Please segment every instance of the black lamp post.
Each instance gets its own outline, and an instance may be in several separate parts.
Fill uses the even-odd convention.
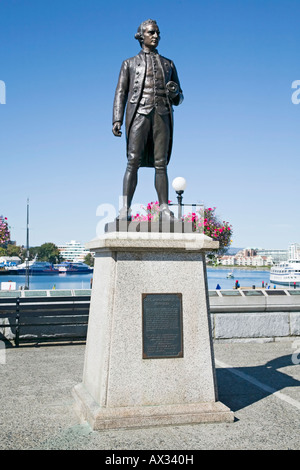
[[[173,180],[172,185],[173,188],[177,194],[178,206],[178,219],[181,219],[182,217],[182,209],[183,203],[182,205],[183,196],[182,196],[184,191],[186,187],[186,180],[182,177],[178,177]]]

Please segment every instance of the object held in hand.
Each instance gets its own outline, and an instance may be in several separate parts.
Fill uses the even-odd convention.
[[[166,85],[167,91],[168,89],[169,95],[172,99],[173,98],[177,96],[179,92],[179,87],[177,83],[173,81],[169,81]]]

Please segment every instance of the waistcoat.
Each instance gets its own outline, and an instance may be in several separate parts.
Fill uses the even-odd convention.
[[[155,108],[157,112],[161,115],[169,113],[169,109],[166,94],[165,88],[164,73],[157,53],[149,52],[151,53],[145,53],[146,63],[146,73],[142,95],[137,112],[140,114],[148,114]]]

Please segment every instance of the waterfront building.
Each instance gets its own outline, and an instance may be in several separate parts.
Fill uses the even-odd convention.
[[[241,250],[237,253],[236,252],[236,256],[247,257],[253,257],[257,255],[257,250],[256,248],[252,248],[248,247]]]
[[[257,255],[253,256],[236,256],[236,264],[239,266],[258,266],[256,267],[269,266],[273,264],[273,262],[272,257],[263,256]]]
[[[257,248],[246,248],[244,249],[239,251],[235,256],[236,260],[236,264],[239,266],[269,266],[273,264],[273,258],[269,255],[263,255],[259,253]]]
[[[271,256],[264,256],[256,255],[254,250],[245,249],[240,251],[235,255],[233,256],[225,255],[219,259],[219,263],[225,266],[256,266],[260,267],[265,266],[270,266],[273,264],[273,260]]]
[[[296,259],[300,260],[300,243],[292,243],[287,250],[279,249],[246,248],[240,250],[234,255],[225,255],[218,259],[218,264],[226,266],[270,266],[274,264],[277,264],[283,261],[287,261],[289,259]]]
[[[224,265],[224,266],[228,265],[231,266],[236,264],[236,261],[235,256],[225,255],[218,260],[220,264]]]
[[[80,242],[73,240],[72,240],[64,245],[58,245],[58,248],[63,259],[67,261],[74,262],[80,262],[84,261],[85,256],[90,253],[90,251],[85,249],[84,244],[83,246]]]
[[[17,256],[0,256],[0,265],[10,266],[11,265],[17,265],[21,263],[21,259]]]
[[[288,256],[289,259],[295,259],[299,260],[300,258],[300,244],[296,243],[294,243],[290,245],[288,251],[289,255]]]

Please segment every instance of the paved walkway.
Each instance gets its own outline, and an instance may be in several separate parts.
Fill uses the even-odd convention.
[[[228,424],[224,423],[109,431],[92,431],[89,425],[80,423],[73,409],[73,400],[71,392],[73,386],[81,382],[85,345],[45,345],[37,347],[25,347],[0,349],[0,449],[60,449],[137,450],[160,450],[271,449],[300,449],[299,433],[300,417],[300,355],[291,341],[259,344],[255,343],[220,343],[215,345],[219,399],[233,410],[236,418],[234,423]]]

